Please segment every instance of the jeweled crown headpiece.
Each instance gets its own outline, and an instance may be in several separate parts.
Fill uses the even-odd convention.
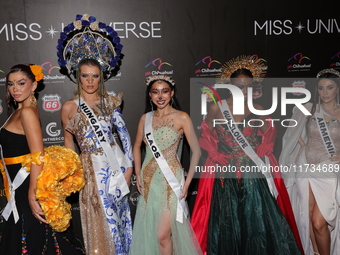
[[[60,36],[57,47],[58,63],[62,69],[65,68],[71,80],[71,73],[75,78],[79,62],[83,59],[94,59],[98,61],[103,72],[105,80],[109,79],[114,73],[113,71],[118,67],[121,57],[121,52],[123,45],[120,44],[120,39],[116,31],[112,27],[108,26],[104,23],[96,21],[96,18],[87,14],[81,15],[78,14],[75,21],[66,26]]]
[[[241,69],[247,69],[251,72],[253,76],[253,80],[258,82],[262,81],[265,76],[267,67],[263,60],[258,58],[254,56],[246,56],[242,55],[244,56],[239,56],[227,62],[222,66],[221,71],[221,72],[217,74],[217,77],[223,82],[230,82],[230,78],[231,76],[236,70]]]
[[[169,76],[165,75],[151,75],[153,76],[148,76],[145,81],[146,85],[148,86],[151,82],[159,80],[163,80],[168,82],[169,83],[173,86],[175,85],[175,81]]]
[[[330,73],[336,75],[338,77],[340,77],[340,72],[334,69],[330,69],[332,68],[328,69],[324,69],[319,72],[316,77],[318,78],[322,75],[326,73]]]

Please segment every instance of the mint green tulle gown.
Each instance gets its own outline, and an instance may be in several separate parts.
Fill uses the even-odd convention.
[[[141,172],[141,177],[143,188],[143,194],[139,198],[133,229],[133,235],[130,255],[155,255],[160,254],[158,235],[158,231],[164,224],[164,219],[170,219],[171,226],[173,250],[173,254],[182,255],[190,255],[201,254],[199,245],[191,228],[190,221],[183,216],[183,223],[176,221],[177,203],[177,197],[169,186],[150,149],[147,142],[144,137],[144,142],[146,146],[146,153]],[[178,147],[183,134],[176,131],[173,126],[171,116],[165,122],[156,124],[154,118],[153,125],[153,133],[155,141],[179,182],[181,183],[183,176],[183,170],[177,156]]]

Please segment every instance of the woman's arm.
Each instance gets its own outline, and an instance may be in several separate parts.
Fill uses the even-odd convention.
[[[304,148],[305,144],[305,143],[302,138],[301,135],[298,140],[298,142],[300,145],[300,147],[295,159],[295,163],[296,162]]]
[[[201,155],[201,151],[197,137],[191,120],[188,114],[184,112],[180,112],[179,122],[182,123],[182,127],[183,131],[192,152],[188,174],[183,187],[181,198],[186,198],[188,193],[188,189],[193,177],[194,173],[195,173],[195,169],[199,161]]]
[[[32,107],[28,107],[21,110],[20,120],[23,127],[30,151],[32,153],[40,151],[42,157],[44,150],[42,132],[39,119],[38,113],[31,108]],[[42,165],[38,165],[32,164],[30,174],[30,181],[28,193],[28,198],[32,213],[40,222],[48,223],[43,217],[44,214],[36,198],[36,193],[35,195],[37,181],[37,177],[42,169]]]
[[[75,151],[75,147],[73,139],[73,135],[68,131],[66,130],[66,126],[68,125],[70,118],[70,113],[72,109],[72,102],[70,101],[68,101],[64,103],[61,110],[61,117],[63,129],[64,137],[64,146],[67,148],[69,148]]]
[[[142,166],[141,159],[141,147],[143,142],[144,130],[145,116],[147,115],[143,114],[139,122],[136,136],[134,145],[133,146],[134,163],[136,176],[136,183],[138,191],[142,194],[142,183],[140,178],[141,164]]]

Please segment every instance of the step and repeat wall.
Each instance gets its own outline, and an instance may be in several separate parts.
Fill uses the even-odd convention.
[[[60,116],[61,104],[72,98],[75,84],[59,71],[56,52],[57,41],[60,33],[66,25],[74,21],[77,14],[88,14],[113,27],[121,38],[123,58],[121,67],[117,76],[106,82],[107,92],[112,93],[124,92],[123,112],[132,140],[135,136],[139,119],[144,112],[146,104],[146,87],[144,81],[146,76],[154,74],[166,74],[172,76],[177,82],[177,95],[181,109],[190,113],[190,78],[204,77],[213,77],[218,73],[225,62],[240,55],[251,55],[265,61],[268,66],[267,77],[278,78],[297,78],[290,86],[304,87],[311,89],[302,78],[315,77],[318,71],[325,68],[340,69],[340,34],[339,1],[330,1],[314,3],[310,1],[289,1],[242,0],[238,1],[224,0],[203,1],[155,0],[127,1],[105,0],[90,1],[86,0],[61,1],[13,0],[1,4],[0,19],[0,126],[8,118],[7,111],[5,80],[6,72],[14,65],[20,63],[34,63],[42,66],[45,76],[43,89],[39,93],[38,103],[41,115],[41,123],[45,146],[63,145],[63,134]],[[76,195],[69,200],[73,203],[74,228],[80,232],[79,208]],[[265,107],[271,106],[271,96],[265,96],[271,85],[263,86],[257,101]],[[135,187],[135,179],[132,177],[130,199],[133,215],[137,204],[138,194]],[[183,168],[188,169],[190,154],[188,146],[185,142],[182,157]],[[278,136],[274,154],[279,155],[284,127],[278,125]],[[193,181],[188,202],[191,209],[195,199],[197,179]],[[6,203],[2,182],[0,180],[0,210]],[[279,109],[273,113],[274,118],[282,119]],[[194,122],[199,135],[199,120]],[[287,109],[289,116],[292,109]],[[299,94],[291,96],[299,98]]]

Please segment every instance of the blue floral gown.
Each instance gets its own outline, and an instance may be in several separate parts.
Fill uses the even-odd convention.
[[[131,215],[128,200],[128,195],[119,200],[116,195],[108,192],[109,180],[112,170],[106,155],[100,145],[88,119],[83,112],[79,112],[69,122],[66,129],[75,136],[81,151],[81,158],[85,174],[86,185],[80,192],[80,196],[79,200],[81,220],[84,242],[87,254],[128,254],[132,238],[132,228]],[[133,164],[131,141],[119,108],[122,101],[120,92],[117,97],[107,95],[104,99],[102,108],[99,102],[92,107],[93,112],[102,124],[102,129],[109,137],[111,146],[123,173]],[[116,129],[121,141],[124,152],[124,154],[116,142],[112,130],[113,125]]]

